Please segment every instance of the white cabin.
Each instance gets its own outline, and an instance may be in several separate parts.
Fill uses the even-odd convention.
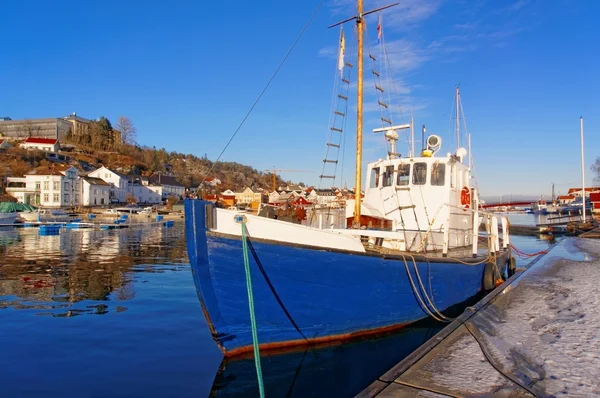
[[[398,158],[391,156],[368,164],[365,194],[361,207],[361,213],[375,219],[383,220],[382,224],[391,225],[391,231],[403,232],[404,238],[400,249],[408,251],[435,250],[443,249],[444,233],[448,233],[448,248],[467,246],[472,243],[473,227],[473,213],[470,209],[477,208],[476,194],[471,187],[471,175],[469,167],[462,163],[466,150],[460,148],[455,155],[449,153],[444,157],[435,157],[435,152],[429,149],[423,151],[421,157]],[[347,217],[353,217],[354,201],[347,203]],[[441,141],[438,136],[438,148]]]

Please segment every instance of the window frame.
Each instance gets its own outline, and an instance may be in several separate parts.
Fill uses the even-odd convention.
[[[398,165],[398,167],[396,171],[397,174],[396,179],[396,186],[406,186],[410,185],[411,181],[411,164],[407,163],[403,163]],[[404,175],[400,175],[400,169],[405,167],[408,171],[408,173]],[[401,176],[406,178],[405,183],[401,183],[400,178]]]
[[[428,163],[426,162],[416,162],[413,164],[412,181],[412,185],[418,186],[427,185]],[[416,179],[420,177],[421,170],[417,170],[421,168],[422,167],[420,166],[424,166],[424,170],[423,170],[422,174],[424,178],[422,181]]]

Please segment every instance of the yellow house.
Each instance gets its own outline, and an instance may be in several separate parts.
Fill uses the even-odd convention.
[[[71,130],[73,136],[77,136],[86,135],[90,133],[90,120],[81,117],[76,115],[76,113],[73,113],[69,116],[62,118],[72,124]]]
[[[243,204],[247,206],[250,206],[252,210],[257,210],[262,200],[262,192],[255,192],[248,187],[240,193],[235,193],[235,198],[236,204]]]
[[[235,199],[236,195],[233,191],[229,190],[227,190],[222,193],[219,196],[221,200],[224,207],[226,208],[231,207],[235,205]]]

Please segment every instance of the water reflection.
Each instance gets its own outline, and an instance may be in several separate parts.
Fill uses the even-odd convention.
[[[83,300],[104,301],[111,299],[122,301],[134,299],[136,292],[133,280],[137,266],[147,271],[160,271],[154,264],[169,263],[183,263],[187,261],[182,223],[178,223],[172,228],[147,224],[126,229],[105,231],[93,229],[62,229],[59,235],[41,236],[36,228],[12,228],[0,232],[0,308],[17,308],[60,309],[69,308],[68,303],[75,303]],[[83,313],[106,314],[106,305],[93,304],[83,309],[60,312],[61,316],[75,316]],[[121,312],[125,307],[114,309]]]
[[[432,337],[440,330],[441,326],[422,323],[420,326],[405,329],[400,332],[385,337],[318,349],[303,351],[282,355],[268,356],[261,358],[261,364],[266,396],[279,397],[341,397],[354,396],[398,362]],[[253,357],[229,362],[225,361],[221,364],[212,387],[211,397],[236,397],[259,396],[257,377]]]

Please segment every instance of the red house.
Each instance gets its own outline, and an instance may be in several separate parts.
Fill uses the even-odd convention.
[[[595,212],[600,212],[600,192],[595,192],[590,194],[590,199],[592,206],[592,211]]]

